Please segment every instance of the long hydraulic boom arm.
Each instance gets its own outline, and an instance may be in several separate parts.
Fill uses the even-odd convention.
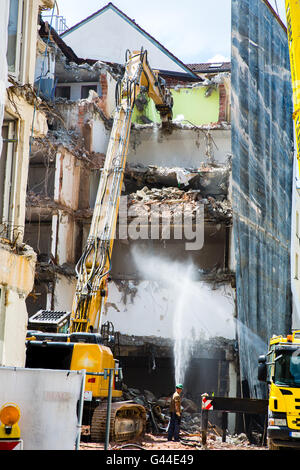
[[[162,121],[172,120],[172,98],[170,93],[158,76],[149,66],[146,51],[140,51],[131,53],[127,53],[125,71],[121,86],[114,118],[113,125],[104,166],[98,188],[89,235],[84,251],[76,267],[77,279],[77,285],[72,310],[70,332],[82,332],[99,331],[102,307],[107,295],[107,278],[110,271],[112,251],[117,221],[121,191],[130,135],[132,114],[136,98],[141,91],[146,91],[155,103],[157,109],[160,113]]]

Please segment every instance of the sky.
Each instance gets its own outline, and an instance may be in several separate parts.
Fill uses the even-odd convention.
[[[115,0],[111,2],[161,43],[172,53],[186,64],[194,63],[230,61],[231,34],[231,0],[153,0],[146,2],[139,0]],[[65,17],[67,26],[70,27],[86,18],[106,5],[110,1],[96,0],[57,0],[57,6],[55,13]],[[284,0],[269,0],[272,6],[278,13],[285,24],[285,15]]]

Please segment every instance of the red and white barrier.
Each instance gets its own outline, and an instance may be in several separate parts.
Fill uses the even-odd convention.
[[[207,410],[213,410],[212,400],[209,400],[206,398],[207,394],[203,394],[202,397],[202,409]]]

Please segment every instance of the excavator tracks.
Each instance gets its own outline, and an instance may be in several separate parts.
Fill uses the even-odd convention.
[[[117,402],[111,404],[110,429],[109,441],[121,442],[136,438],[144,433],[146,426],[146,411],[144,407],[135,403],[121,402]],[[90,433],[92,442],[104,442],[106,434],[106,422],[107,404],[104,402],[95,408],[92,418]]]

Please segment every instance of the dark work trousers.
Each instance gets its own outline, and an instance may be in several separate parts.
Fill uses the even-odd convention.
[[[168,431],[168,440],[172,440],[173,436],[175,441],[179,440],[180,423],[181,419],[175,412],[171,412],[171,416]]]

